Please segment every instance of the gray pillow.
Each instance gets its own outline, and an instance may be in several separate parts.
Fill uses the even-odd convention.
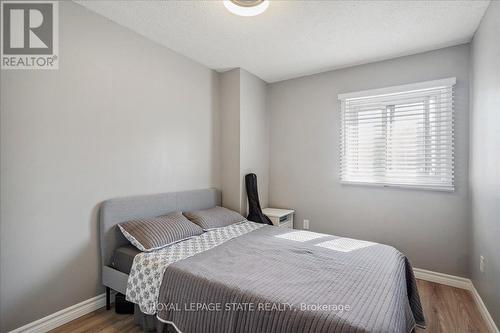
[[[118,226],[125,237],[136,247],[141,251],[152,251],[172,244],[195,236],[201,235],[203,231],[200,227],[190,221],[179,212],[176,212],[163,216],[151,218],[138,219],[118,224]]]
[[[246,220],[243,216],[236,212],[220,206],[216,206],[209,209],[182,213],[191,221],[199,226],[205,231],[218,228],[227,226],[236,223],[241,222]]]

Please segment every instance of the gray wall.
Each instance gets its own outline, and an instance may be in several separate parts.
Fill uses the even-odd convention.
[[[243,175],[255,171],[259,177],[259,193],[262,205],[297,209],[296,226],[301,227],[303,218],[310,218],[312,230],[391,244],[406,253],[416,267],[462,276],[469,276],[469,266],[475,284],[498,323],[500,316],[500,264],[498,254],[500,183],[498,169],[499,160],[500,52],[498,43],[500,3],[492,3],[472,43],[472,71],[473,75],[470,192],[470,202],[468,195],[469,44],[396,59],[319,74],[269,85],[241,68],[220,75],[70,2],[60,3],[60,69],[56,71],[1,71],[0,151],[1,155],[0,223],[0,331],[10,330],[101,293],[96,212],[99,201],[118,196],[191,189],[215,186],[223,189],[225,205],[244,212],[246,208]],[[337,94],[347,92],[442,78],[457,76],[456,111],[456,189],[454,193],[339,185],[339,125]],[[478,255],[487,257],[486,273],[479,272]]]
[[[472,228],[472,241],[471,272],[473,282],[498,326],[500,326],[500,182],[500,47],[499,39],[500,33],[500,2],[492,1],[473,40],[472,47],[472,94],[470,148],[470,185]],[[486,259],[484,274],[479,269],[479,258],[482,254]]]
[[[240,168],[240,69],[234,69],[220,75],[220,93],[221,137],[222,140],[221,167],[222,200],[223,206],[237,211],[241,211],[241,191]]]
[[[241,85],[240,92],[241,96],[240,135],[241,146],[240,157],[240,171],[242,196],[242,211],[246,213],[248,207],[244,175],[254,172],[257,176],[259,196],[261,207],[267,207],[268,203],[269,163],[269,114],[266,106],[267,92],[267,86],[264,81],[252,74],[242,69],[240,72]]]
[[[468,143],[469,45],[462,45],[416,55],[328,72],[272,84],[268,93],[268,106],[271,117],[270,154],[270,206],[296,208],[296,226],[301,227],[303,219],[309,218],[311,230],[390,244],[407,254],[415,267],[462,276],[468,276],[469,229],[467,185],[468,161]],[[342,93],[436,79],[457,76],[456,96],[455,163],[456,191],[452,193],[418,190],[343,185],[339,184],[339,115],[337,95]]]
[[[103,200],[118,196],[202,188],[219,185],[218,91],[217,74],[71,2],[60,2],[60,69],[55,71],[1,71],[1,252],[0,283],[1,305],[0,332],[12,329],[102,293],[99,275],[98,230],[96,219],[97,204]]]
[[[248,173],[256,173],[258,177],[258,187],[260,200],[262,207],[267,207],[268,199],[269,167],[269,117],[266,103],[267,97],[267,86],[264,81],[243,69],[239,68],[220,74],[220,89],[222,152],[222,176],[223,205],[245,214],[247,213],[247,200],[244,176]]]

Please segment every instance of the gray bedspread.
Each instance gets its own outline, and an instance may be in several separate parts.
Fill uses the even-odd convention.
[[[173,323],[181,332],[283,332],[411,332],[416,326],[424,326],[425,322],[411,265],[403,254],[390,246],[309,232],[267,226],[230,240],[211,249],[170,265],[165,272],[159,294],[158,320]]]

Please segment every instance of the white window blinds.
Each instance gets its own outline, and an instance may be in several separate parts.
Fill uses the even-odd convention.
[[[455,78],[447,79],[339,95],[341,106],[341,148],[340,161],[342,182],[372,184],[444,190],[454,191],[454,164],[453,101]]]

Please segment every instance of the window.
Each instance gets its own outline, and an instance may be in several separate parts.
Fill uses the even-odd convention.
[[[341,106],[341,152],[340,157],[341,173],[340,177],[342,183],[354,183],[421,188],[454,191],[453,96],[455,78],[447,79],[339,95]]]

